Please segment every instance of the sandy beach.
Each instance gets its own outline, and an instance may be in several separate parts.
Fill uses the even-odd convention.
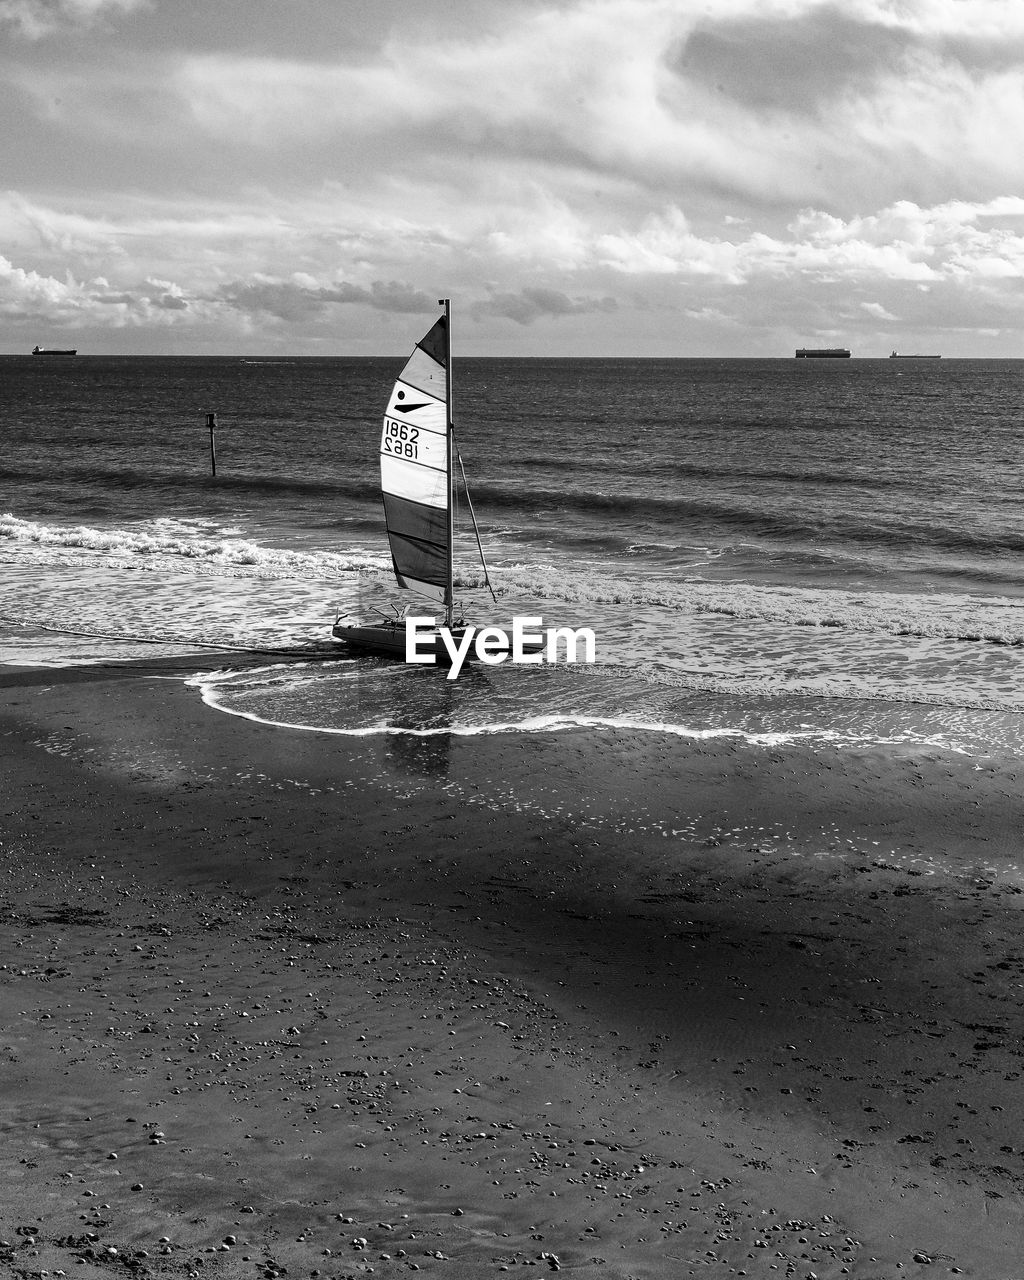
[[[0,668],[3,955],[0,959],[2,1265],[12,1273],[340,1277],[419,1272],[468,1280],[531,1266],[592,1277],[874,1277],[961,1275],[1006,1280],[1024,1276],[1021,992],[1020,768],[938,752],[772,748],[612,731],[436,738],[335,736],[284,730],[213,711],[182,680],[210,658],[59,669]]]

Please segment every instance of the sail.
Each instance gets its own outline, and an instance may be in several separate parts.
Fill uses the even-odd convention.
[[[442,315],[415,348],[394,385],[384,418],[380,449],[381,483],[386,525],[395,573],[399,586],[444,603],[449,589],[450,559],[447,380],[447,318]]]

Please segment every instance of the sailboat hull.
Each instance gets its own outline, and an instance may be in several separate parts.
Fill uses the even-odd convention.
[[[366,653],[406,659],[406,630],[404,619],[393,623],[368,624],[336,622],[332,629],[333,637],[350,648]],[[417,652],[422,655],[432,655],[436,664],[449,665],[451,660],[448,648],[438,633],[427,633],[421,630],[417,634]],[[452,632],[453,642],[457,645],[461,643],[465,628],[453,627]],[[472,659],[474,655],[471,647],[466,657]]]
[[[333,638],[355,651],[389,657],[406,658],[406,635],[404,619],[376,624],[362,624],[356,621],[346,622],[339,619],[332,628]],[[450,649],[438,632],[429,632],[417,629],[417,651],[420,655],[431,656],[435,665],[450,666],[452,662]],[[543,639],[525,640],[522,646],[523,654],[536,654],[544,651],[545,643]],[[466,630],[474,631],[473,627],[457,626],[451,629],[451,642],[457,649],[462,647]],[[466,649],[463,661],[476,661],[478,656],[471,642]],[[488,647],[492,655],[502,652],[510,658],[512,653],[511,646],[503,650],[495,649],[493,642]]]
[[[405,628],[400,629],[388,626],[356,625],[337,623],[332,627],[332,634],[335,639],[352,648],[394,656],[405,656]]]

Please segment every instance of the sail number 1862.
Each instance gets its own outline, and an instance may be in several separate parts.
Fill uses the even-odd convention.
[[[398,422],[388,418],[385,423],[382,445],[382,452],[394,456],[415,460],[418,456],[418,445],[419,429],[406,423]]]

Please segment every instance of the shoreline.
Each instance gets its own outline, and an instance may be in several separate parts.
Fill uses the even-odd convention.
[[[10,1264],[53,1274],[76,1260],[150,1273],[351,1275],[412,1269],[473,1278],[530,1262],[587,1276],[714,1274],[887,1277],[916,1271],[1009,1280],[1018,1264],[1024,1171],[1019,1090],[1021,989],[1018,772],[1013,762],[975,763],[939,753],[786,749],[597,731],[452,739],[358,738],[285,730],[211,710],[183,676],[210,667],[206,656],[70,668],[0,668],[0,750],[4,758],[4,954],[0,988],[8,1110],[2,1161],[11,1216],[36,1234],[6,1234]]]

